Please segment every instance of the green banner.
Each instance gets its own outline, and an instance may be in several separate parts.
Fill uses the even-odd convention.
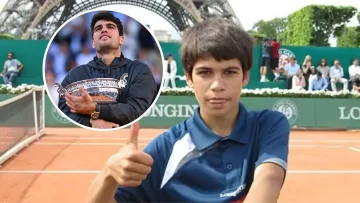
[[[347,99],[331,99],[281,98],[242,98],[241,102],[246,106],[248,110],[256,110],[269,109],[279,111],[285,114],[289,121],[292,127],[301,128],[349,129],[360,129],[360,105],[357,100]],[[192,96],[161,96],[155,106],[145,115],[141,121],[142,127],[149,128],[168,128],[188,118],[194,113],[194,109],[198,106],[196,99]],[[52,105],[47,97],[46,106],[46,127],[73,127],[75,125],[62,116]]]
[[[246,106],[248,110],[255,110],[268,109],[280,111],[286,115],[292,127],[303,128],[343,129],[360,129],[360,103],[354,99],[325,99],[303,98],[242,98],[241,102]],[[168,128],[188,118],[194,113],[194,109],[198,106],[196,99],[192,96],[161,96],[155,106],[145,115],[141,121],[142,127],[149,128]],[[77,127],[59,112],[52,104],[49,98],[46,95],[45,104],[45,123],[47,127]],[[0,123],[8,125],[12,123],[18,124],[21,119],[15,119],[13,117],[20,118],[23,113],[17,114],[20,107],[17,107],[9,116],[9,112],[3,114],[11,117],[2,118]],[[0,95],[0,102],[15,96],[13,95]],[[32,111],[25,114],[33,114]],[[20,122],[28,124],[30,122]]]

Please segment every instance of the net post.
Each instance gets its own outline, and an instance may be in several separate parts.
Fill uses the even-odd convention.
[[[32,89],[33,99],[34,115],[35,127],[35,131],[36,135],[35,135],[37,140],[39,139],[38,126],[37,113],[37,109],[36,94],[36,90],[34,89]]]

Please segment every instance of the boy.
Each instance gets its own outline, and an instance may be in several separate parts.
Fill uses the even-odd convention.
[[[103,170],[96,178],[90,188],[88,202],[94,203],[125,202],[234,202],[257,203],[275,203],[279,196],[284,180],[287,168],[288,146],[290,126],[285,116],[281,113],[267,110],[255,112],[248,111],[239,101],[242,89],[249,81],[249,71],[252,64],[253,39],[237,25],[223,19],[208,19],[192,27],[184,34],[182,42],[181,56],[188,85],[193,88],[199,107],[190,118],[171,128],[152,141],[142,152],[137,150],[137,136],[139,128],[138,124],[134,124],[131,128],[131,133],[128,143],[117,153],[110,158]]]

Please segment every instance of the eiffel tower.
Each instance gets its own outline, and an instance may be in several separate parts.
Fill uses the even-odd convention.
[[[207,18],[216,17],[220,17],[230,19],[239,24],[241,23],[236,16],[232,8],[227,0],[9,0],[3,9],[0,14],[0,33],[5,33],[14,35],[21,39],[46,40],[50,39],[54,32],[65,22],[73,16],[80,12],[89,10],[112,4],[132,5],[147,9],[161,16],[166,20],[180,33],[194,24]]]

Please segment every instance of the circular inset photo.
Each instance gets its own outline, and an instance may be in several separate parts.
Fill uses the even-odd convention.
[[[81,13],[68,20],[55,32],[46,49],[43,65],[44,82],[50,99],[53,104],[63,116],[73,123],[81,127],[103,131],[124,128],[141,119],[156,102],[161,92],[163,73],[163,54],[159,43],[146,26],[129,16],[115,11],[93,10],[85,13]]]

